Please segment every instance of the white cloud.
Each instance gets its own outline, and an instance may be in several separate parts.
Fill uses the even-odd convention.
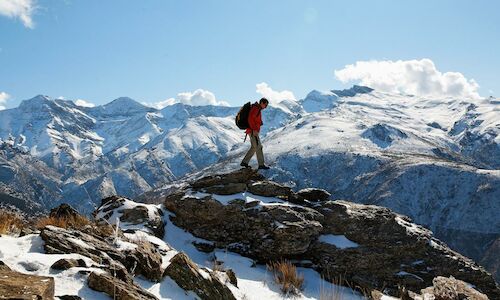
[[[268,99],[271,104],[275,104],[280,102],[284,100],[296,100],[295,96],[294,96],[293,92],[286,90],[280,91],[276,91],[271,88],[267,83],[263,82],[261,83],[256,84],[256,92]]]
[[[202,89],[198,89],[193,92],[187,92],[179,93],[176,98],[169,98],[165,100],[150,104],[144,103],[142,104],[149,106],[159,109],[161,109],[167,106],[172,105],[176,103],[181,103],[194,106],[214,105],[219,106],[229,106],[228,102],[217,100],[215,96],[212,92]]]
[[[74,101],[75,105],[83,107],[93,107],[96,105],[92,103],[82,99],[78,99]]]
[[[19,18],[23,22],[24,26],[30,28],[34,28],[34,24],[32,19],[32,15],[36,8],[35,4],[36,0],[0,0],[0,14],[12,18]]]
[[[10,97],[10,95],[4,92],[0,92],[0,110],[3,110],[7,108],[4,105],[6,102]]]
[[[441,72],[437,70],[432,60],[424,58],[420,60],[394,61],[389,60],[381,61],[374,60],[370,61],[359,61],[354,64],[345,66],[343,69],[335,70],[335,77],[344,83],[352,81],[359,81],[361,85],[365,85],[380,91],[412,94],[422,96],[453,96],[462,97],[479,98],[478,90],[479,86],[474,79],[467,79],[462,73],[456,72]]]

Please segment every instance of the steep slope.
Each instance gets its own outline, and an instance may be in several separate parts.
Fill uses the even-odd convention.
[[[0,138],[0,205],[12,206],[25,212],[32,214],[45,211],[49,208],[57,204],[57,201],[61,199],[61,190],[62,184],[57,173],[43,162],[28,154],[26,147],[16,147],[13,140],[2,141]]]

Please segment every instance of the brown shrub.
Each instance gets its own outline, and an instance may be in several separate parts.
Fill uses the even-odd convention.
[[[75,228],[80,229],[80,228],[91,224],[91,221],[85,217],[79,215],[72,217],[59,217],[61,218],[53,217],[43,217],[38,219],[35,224],[37,229],[41,229],[46,226],[50,225],[63,228]]]
[[[18,232],[23,228],[24,224],[24,223],[20,216],[14,213],[9,212],[4,210],[0,210],[0,234],[6,234],[11,233]]]
[[[298,274],[297,271],[296,266],[290,262],[285,260],[281,260],[283,261],[273,262],[266,265],[268,269],[273,272],[274,279],[277,284],[281,285],[281,291],[286,295],[290,294],[294,295],[298,294],[302,290],[304,281],[304,277],[302,274]]]

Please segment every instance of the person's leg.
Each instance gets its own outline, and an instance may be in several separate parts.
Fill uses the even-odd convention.
[[[250,160],[256,151],[257,145],[257,143],[256,138],[252,135],[250,135],[250,138],[251,146],[247,153],[246,154],[242,162],[243,163],[248,164]]]
[[[265,165],[264,161],[263,150],[262,144],[259,137],[255,137],[258,144],[255,151],[256,151],[257,161],[258,159],[258,164],[259,166],[263,166]]]

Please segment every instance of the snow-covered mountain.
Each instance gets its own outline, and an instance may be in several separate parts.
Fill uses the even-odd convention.
[[[198,107],[181,104],[168,106],[161,110],[145,106],[127,97],[122,97],[104,105],[90,108],[77,106],[72,101],[55,99],[40,95],[22,102],[18,108],[0,111],[0,144],[21,150],[14,152],[0,152],[0,158],[7,162],[1,166],[2,183],[17,191],[21,191],[28,201],[43,203],[42,207],[51,207],[61,201],[69,202],[83,212],[90,212],[103,197],[118,194],[132,197],[181,177],[190,172],[198,170],[225,158],[230,149],[243,145],[244,134],[234,124],[234,118],[239,108],[235,107],[209,106]],[[302,111],[296,102],[284,103],[278,107],[267,110],[264,119],[267,131],[280,127],[294,119]],[[35,181],[32,176],[50,177],[50,183],[42,184],[46,189],[49,185],[52,193],[27,192],[24,187]],[[22,162],[30,159],[37,161],[41,176],[30,172],[25,174],[21,171],[26,169]],[[18,176],[8,176],[15,172]],[[52,187],[57,187],[54,193]]]
[[[298,189],[316,186],[330,191],[336,199],[347,199],[360,203],[381,205],[410,216],[418,223],[429,228],[454,248],[478,260],[492,242],[500,236],[500,171],[498,166],[500,162],[500,105],[496,99],[469,100],[465,99],[439,99],[382,93],[363,87],[355,87],[347,91],[312,92],[299,103],[309,112],[279,129],[270,132],[263,141],[265,156],[273,168],[265,173],[274,180],[285,183]],[[245,150],[240,148],[228,153],[228,159],[202,172],[218,172],[237,168]]]
[[[263,112],[265,156],[273,168],[269,173],[273,179],[299,188],[317,186],[332,192],[335,197],[363,203],[383,205],[410,216],[417,222],[429,227],[453,247],[477,259],[500,233],[499,203],[500,195],[500,102],[494,98],[480,99],[434,98],[378,92],[366,87],[355,86],[349,90],[313,91],[300,101],[283,101]],[[77,106],[71,101],[39,96],[32,99],[23,101],[18,108],[0,111],[0,145],[2,195],[23,199],[29,203],[20,206],[37,207],[51,207],[62,201],[68,202],[83,212],[91,212],[101,198],[114,194],[133,197],[164,186],[192,172],[206,168],[213,171],[235,169],[248,146],[243,143],[244,134],[234,124],[234,117],[239,107],[172,105],[160,110],[145,106],[125,96],[104,105],[91,108]]]

